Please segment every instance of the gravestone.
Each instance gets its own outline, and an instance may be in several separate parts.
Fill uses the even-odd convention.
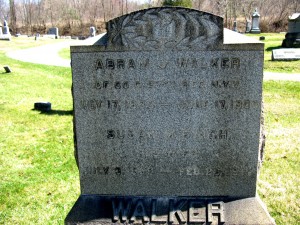
[[[238,32],[237,25],[237,21],[234,21],[233,26],[233,31]]]
[[[254,33],[257,34],[261,33],[259,26],[259,23],[260,15],[257,10],[256,8],[255,11],[252,16],[252,26],[250,32],[250,33]]]
[[[6,20],[4,20],[3,27],[3,35],[10,35],[10,33],[8,25]]]
[[[59,29],[56,27],[52,27],[54,28],[49,28],[48,33],[48,35],[54,35],[56,40],[59,36]]]
[[[10,41],[11,40],[11,36],[8,25],[6,20],[4,20],[3,26],[3,30],[0,26],[0,40],[6,40]]]
[[[135,12],[112,20],[107,23],[107,34],[91,46],[71,46],[73,88],[75,153],[79,169],[81,194],[65,220],[65,224],[217,224],[270,225],[274,223],[256,193],[258,166],[264,47],[262,43],[226,29],[223,36],[223,19],[215,15],[191,9],[166,7],[149,9]]]
[[[272,50],[272,55],[271,57],[272,61],[287,61],[296,60],[300,60],[300,49],[298,48],[282,48],[280,49],[276,49]]]
[[[246,29],[245,33],[249,33],[251,29],[251,21],[247,19],[246,22]]]
[[[285,38],[282,43],[282,47],[286,47],[290,48],[295,47],[300,47],[300,13],[295,13],[289,18],[288,27],[288,31],[286,35],[285,34]]]
[[[90,37],[95,37],[96,33],[96,31],[95,27],[90,27]]]

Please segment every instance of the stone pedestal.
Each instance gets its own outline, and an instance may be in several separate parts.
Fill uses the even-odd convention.
[[[261,33],[259,26],[259,23],[260,15],[257,10],[258,9],[256,9],[252,16],[252,26],[250,32],[251,33],[257,34]]]

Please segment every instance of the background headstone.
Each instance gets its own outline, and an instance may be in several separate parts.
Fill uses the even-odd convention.
[[[237,21],[234,21],[233,26],[233,31],[238,32],[237,25]]]
[[[95,27],[90,27],[90,37],[94,37],[96,35],[96,31]]]
[[[285,38],[282,43],[282,47],[289,47],[287,48],[296,47],[300,47],[300,13],[295,13],[289,18],[288,27],[288,31],[286,35],[285,34]]]
[[[50,35],[55,35],[56,40],[59,36],[59,29],[56,27],[52,27],[54,28],[49,28],[48,33]]]
[[[8,25],[6,20],[4,20],[3,27],[3,29],[0,25],[0,40],[6,40],[10,41],[11,40],[11,36]]]
[[[250,20],[246,20],[246,31],[244,32],[249,33],[251,29],[251,21]]]
[[[252,16],[252,26],[250,32],[250,33],[254,33],[258,34],[261,33],[259,26],[259,23],[260,15],[257,10],[256,8],[255,11]]]
[[[296,60],[300,60],[300,48],[289,48],[285,49],[284,48],[280,49],[276,49],[272,50],[272,61],[280,61],[278,60],[285,61]]]
[[[10,35],[10,33],[8,25],[6,19],[3,24],[3,34],[6,35]]]
[[[274,223],[256,193],[261,115],[264,44],[228,30],[223,41],[223,18],[211,14],[190,9],[166,7],[143,10],[119,17],[107,23],[107,34],[98,41],[102,45],[71,47],[74,112],[74,125],[76,154],[80,175],[81,195],[65,220],[65,224],[124,224],[143,223],[154,224],[158,223],[171,224],[251,224],[270,225]]]

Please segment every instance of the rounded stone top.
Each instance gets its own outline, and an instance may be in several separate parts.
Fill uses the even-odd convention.
[[[157,8],[151,8],[131,13],[114,19],[108,22],[107,25],[108,42],[107,47],[112,48],[138,50],[151,50],[174,49],[180,50],[187,49],[203,49],[214,48],[223,42],[223,18],[209,13],[191,9],[178,7],[159,7]]]
[[[256,8],[252,16],[253,17],[260,17],[260,14],[258,12],[257,8]]]

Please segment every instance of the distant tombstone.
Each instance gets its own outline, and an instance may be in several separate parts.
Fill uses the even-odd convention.
[[[96,31],[95,27],[90,27],[90,37],[94,37],[96,35]]]
[[[11,70],[9,66],[4,66],[4,69],[6,73],[11,73]]]
[[[247,19],[246,22],[246,29],[245,33],[249,33],[251,29],[251,21]]]
[[[107,34],[96,42],[103,44],[88,46],[71,46],[73,87],[75,152],[80,174],[81,194],[65,220],[65,224],[186,224],[206,224],[271,225],[275,224],[257,195],[257,183],[263,75],[263,58],[264,44],[228,30],[225,34],[236,39],[228,38],[231,42],[227,44],[223,42],[223,19],[215,15],[191,9],[167,7],[143,10],[113,19],[107,23]]]
[[[298,48],[290,48],[286,49],[282,48],[283,49],[276,49],[272,50],[272,61],[287,61],[296,60],[300,60],[300,49]]]
[[[11,40],[11,36],[8,25],[6,20],[4,20],[3,27],[2,29],[0,26],[0,40],[6,40],[10,41]]]
[[[252,27],[250,31],[250,33],[254,33],[257,34],[261,33],[259,26],[259,23],[260,15],[257,10],[256,8],[255,11],[252,16]]]
[[[54,28],[49,28],[48,33],[50,35],[55,35],[56,40],[59,36],[59,29],[56,27],[52,27]]]
[[[286,35],[285,34],[285,39],[283,40],[282,47],[300,47],[300,13],[295,13],[289,18],[288,27],[288,31]]]
[[[3,35],[10,35],[10,33],[8,25],[6,20],[4,20],[3,27]]]
[[[233,26],[233,31],[238,32],[237,25],[237,21],[234,21]]]
[[[40,34],[38,33],[36,33],[35,38],[36,42],[40,37]]]

